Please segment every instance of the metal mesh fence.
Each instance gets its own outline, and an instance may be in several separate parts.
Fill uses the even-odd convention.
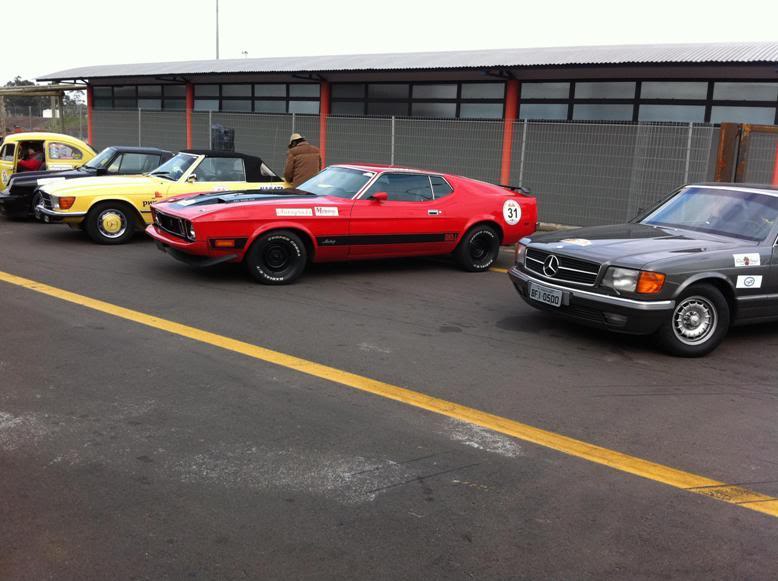
[[[527,187],[540,198],[541,221],[585,225],[624,221],[683,183],[713,179],[719,129],[713,126],[702,124],[517,121],[514,125],[510,183]],[[330,116],[327,122],[327,163],[368,162],[419,167],[497,182],[500,176],[503,124],[502,120],[456,120]],[[319,143],[319,117],[315,115],[280,115],[241,113],[193,113],[193,148],[218,148],[219,135],[231,135],[235,150],[261,156],[277,173],[283,171],[289,135],[297,130],[315,144]],[[94,111],[94,140],[96,146],[144,144],[178,150],[185,146],[185,116],[184,112],[106,111]],[[776,137],[755,135],[749,169],[755,181],[766,181],[771,175]]]
[[[745,181],[751,183],[758,183],[767,184],[771,182],[776,161],[776,155],[778,152],[778,134],[770,134],[753,132],[750,136],[751,142],[748,151],[748,159],[745,174]]]
[[[512,183],[525,186],[538,195],[541,221],[580,225],[589,225],[623,221],[632,217],[641,209],[649,206],[676,187],[688,182],[708,179],[711,170],[710,157],[715,146],[713,126],[706,125],[525,122],[514,125],[514,140],[512,163]]]

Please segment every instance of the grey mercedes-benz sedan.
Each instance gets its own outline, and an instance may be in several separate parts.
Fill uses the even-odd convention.
[[[625,333],[656,335],[662,346],[675,355],[702,356],[713,350],[723,339],[731,325],[778,320],[778,187],[715,183],[684,186],[651,210],[625,224],[582,228],[569,231],[538,234],[522,239],[518,246],[515,265],[509,269],[509,276],[523,299],[531,306],[561,315],[582,323]]]

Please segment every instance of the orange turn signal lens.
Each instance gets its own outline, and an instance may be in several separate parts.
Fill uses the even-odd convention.
[[[216,248],[235,248],[237,242],[233,239],[221,239],[219,240],[213,240],[213,246]]]
[[[75,202],[75,197],[60,197],[59,200],[59,208],[66,210],[71,208]]]
[[[639,276],[636,291],[637,293],[646,294],[658,294],[662,289],[666,278],[665,274],[654,272],[642,271]]]

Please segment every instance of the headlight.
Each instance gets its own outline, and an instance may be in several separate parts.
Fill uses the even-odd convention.
[[[640,294],[657,294],[662,291],[666,276],[666,274],[649,271],[641,271],[616,267],[610,267],[606,273],[602,283],[605,286],[620,292],[636,292]]]
[[[621,292],[635,292],[640,272],[641,271],[616,267],[610,267],[606,273],[602,283],[605,286]]]
[[[521,243],[516,244],[515,252],[514,261],[516,265],[523,264],[525,257],[527,246]]]
[[[196,241],[196,232],[193,224],[189,221],[185,221],[185,231],[187,239],[191,241]]]

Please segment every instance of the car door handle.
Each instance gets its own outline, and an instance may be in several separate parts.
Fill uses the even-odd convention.
[[[431,209],[429,210],[428,211],[428,215],[441,215],[443,211]]]

